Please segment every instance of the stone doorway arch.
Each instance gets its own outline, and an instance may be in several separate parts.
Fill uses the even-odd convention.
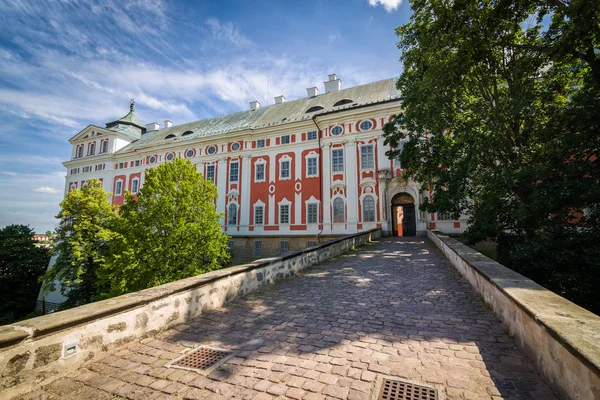
[[[394,236],[416,236],[416,216],[414,198],[408,193],[402,192],[395,195],[391,200],[392,216],[392,228]]]

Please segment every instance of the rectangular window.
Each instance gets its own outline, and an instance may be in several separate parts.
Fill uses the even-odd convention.
[[[314,203],[310,203],[307,207],[307,223],[310,224],[316,224],[318,221],[318,204]]]
[[[283,135],[285,136],[281,136],[281,144],[289,144],[290,142],[290,136],[288,135]]]
[[[230,165],[230,182],[238,182],[239,172],[239,163],[237,162],[232,162]]]
[[[102,153],[106,153],[107,152],[108,144],[108,140],[106,140],[102,142],[101,147],[101,151]]]
[[[89,166],[85,166],[83,169],[84,174],[85,173],[90,172],[90,168]]]
[[[282,161],[281,164],[280,179],[286,178],[290,178],[290,161]]]
[[[131,193],[136,194],[138,193],[139,187],[139,181],[138,179],[134,179],[133,181],[132,179]]]
[[[264,207],[262,206],[255,206],[255,225],[263,225],[264,217]]]
[[[254,242],[253,257],[261,257],[262,253],[262,241],[260,240],[255,240]]]
[[[118,196],[122,195],[122,181],[118,181],[116,182],[115,191],[115,195]]]
[[[76,156],[77,158],[81,158],[83,155],[83,144],[82,146],[78,146],[77,148],[77,152]]]
[[[339,148],[341,149],[336,149],[332,150],[332,172],[344,172],[344,153],[343,149]]]
[[[279,220],[280,224],[289,224],[289,205],[285,204],[287,205],[280,205],[280,213]]]
[[[255,181],[265,181],[265,164],[256,164],[255,175]]]
[[[208,165],[206,168],[206,179],[214,182],[215,174],[215,165]]]
[[[123,169],[124,167],[124,163],[122,162],[118,164],[118,169]]]
[[[285,240],[287,241],[280,241],[280,255],[283,255],[289,252],[289,241]]]
[[[360,150],[361,160],[361,169],[370,169],[374,168],[375,163],[374,160],[374,148],[371,144],[366,146],[362,146]]]
[[[70,174],[72,175],[77,174],[77,170],[78,169],[74,168],[70,170]]]
[[[95,153],[95,143],[90,143],[89,150],[89,155],[94,155]]]
[[[311,132],[307,132],[307,140],[317,140],[317,131],[309,131]]]
[[[136,167],[141,165],[141,160],[135,160],[135,165]]]
[[[402,168],[401,167],[401,163],[399,157],[396,157],[394,160],[394,166]],[[404,142],[400,141],[402,142],[399,142],[398,146],[396,149],[396,150],[400,150],[400,153],[403,149]]]
[[[317,159],[316,157],[309,157],[311,158],[307,158],[307,176],[310,177],[318,176]]]
[[[104,164],[98,164],[97,166],[97,170],[102,171],[104,168]]]
[[[256,148],[264,148],[265,146],[265,139],[258,139],[256,142]]]

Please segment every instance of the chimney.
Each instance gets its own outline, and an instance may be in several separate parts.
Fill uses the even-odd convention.
[[[152,122],[154,123],[146,124],[146,131],[148,132],[157,131],[160,129],[160,125],[156,122]]]
[[[253,101],[249,102],[250,106],[250,110],[254,111],[260,107],[260,102],[255,100],[256,101]]]
[[[164,120],[164,126],[165,128],[169,128],[172,127],[173,124],[172,121],[168,120]]]
[[[307,92],[307,97],[309,98],[316,97],[318,94],[318,88],[316,87],[306,88]]]
[[[282,95],[274,97],[275,103],[276,104],[280,104],[286,101],[286,99],[284,95]]]
[[[341,80],[337,78],[337,74],[329,74],[328,76],[329,80],[325,82],[324,81],[325,89],[325,93],[328,93],[338,91],[341,89]]]

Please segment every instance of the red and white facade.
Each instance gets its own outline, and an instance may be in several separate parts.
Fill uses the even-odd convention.
[[[135,193],[144,185],[144,174],[148,169],[178,157],[189,159],[207,179],[212,179],[218,189],[217,210],[224,213],[223,229],[232,237],[251,239],[274,237],[285,238],[341,235],[378,227],[391,234],[404,234],[402,209],[394,206],[395,198],[413,199],[414,206],[414,226],[416,233],[435,226],[450,232],[462,231],[466,221],[436,221],[435,215],[421,213],[418,208],[428,191],[422,192],[415,182],[402,183],[398,178],[400,170],[399,162],[387,159],[382,128],[393,116],[401,111],[394,80],[390,79],[343,90],[337,76],[329,75],[324,94],[318,95],[316,88],[307,89],[308,97],[288,102],[282,96],[276,97],[276,104],[261,108],[253,101],[249,110],[220,117],[174,126],[168,120],[162,128],[155,123],[144,126],[135,116],[133,107],[128,115],[104,128],[91,125],[69,140],[73,147],[72,159],[64,163],[68,171],[65,191],[79,187],[92,177],[100,179],[106,191],[112,193],[112,203],[119,205],[123,203],[125,190]]]

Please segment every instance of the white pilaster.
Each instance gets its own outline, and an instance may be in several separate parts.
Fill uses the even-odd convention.
[[[357,167],[356,144],[354,141],[345,142],[345,167],[347,203],[347,220],[348,228],[351,232],[356,231],[357,227],[356,225],[358,221],[358,182],[359,178],[357,175]]]
[[[270,225],[274,225],[275,223],[275,196],[270,194],[269,196],[268,203],[268,219],[267,224]]]
[[[377,142],[376,148],[377,152],[378,162],[377,168],[378,170],[383,169],[389,169],[390,161],[386,155],[385,154],[387,150],[388,146],[384,146],[384,141],[385,141],[383,137],[378,137]]]
[[[241,163],[241,184],[242,182],[240,193],[241,198],[240,201],[241,210],[240,223],[240,228],[244,231],[248,230],[249,223],[250,209],[251,187],[251,179],[250,156],[243,156]]]
[[[293,224],[297,224],[297,225],[302,223],[301,218],[301,214],[303,206],[302,201],[302,193],[300,192],[295,194],[295,201],[293,205],[294,211],[294,219]]]
[[[323,196],[322,202],[323,212],[323,223],[326,225],[331,223],[331,215],[330,192],[332,175],[331,172],[331,149],[329,144],[325,144],[327,145],[322,146],[323,164],[323,173],[322,182],[323,186],[322,190]]]
[[[218,160],[217,171],[217,186],[218,190],[217,207],[217,212],[222,214],[225,210],[225,203],[227,192],[226,182],[227,174],[227,158],[223,158]]]

